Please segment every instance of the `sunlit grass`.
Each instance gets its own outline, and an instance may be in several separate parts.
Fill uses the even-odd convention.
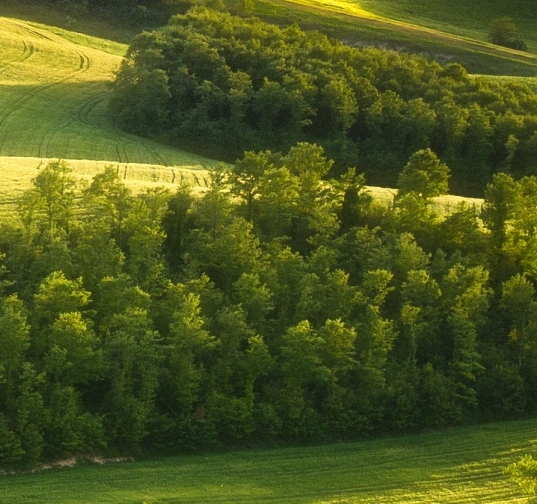
[[[183,178],[188,178],[193,170],[204,172],[208,166],[214,165],[215,161],[123,132],[113,124],[107,110],[111,84],[126,47],[125,45],[59,29],[33,24],[10,18],[0,18],[0,156],[21,158],[84,160],[87,165],[113,163],[128,165],[148,165],[159,168],[159,178],[167,170],[176,181],[181,180],[180,170],[184,167],[186,171]],[[9,166],[4,163],[2,177],[9,176]],[[27,168],[35,167],[35,161],[28,159]],[[143,170],[137,169],[130,172],[142,176]],[[22,163],[18,160],[15,164],[20,168]]]
[[[90,465],[0,478],[0,494],[4,503],[23,504],[34,502],[71,504],[78,503],[197,503],[331,503],[374,504],[417,503],[521,503],[527,501],[504,473],[504,468],[525,453],[534,453],[537,449],[537,419],[433,432],[396,438],[304,448],[242,451],[208,455],[188,456],[96,466]]]
[[[504,16],[512,17],[515,21],[521,36],[527,43],[531,52],[537,52],[537,36],[535,29],[537,22],[537,12],[533,0],[512,0],[508,2],[501,0],[476,0],[469,2],[465,0],[445,0],[441,2],[434,0],[348,0],[365,10],[380,16],[406,21],[428,27],[485,41],[487,37],[487,33],[492,19]]]
[[[501,12],[499,0],[489,11],[480,0],[475,4],[457,0],[450,0],[449,5],[431,0],[410,0],[403,2],[396,0],[258,0],[256,11],[272,19],[285,19],[321,29],[332,35],[360,45],[371,45],[424,54],[444,62],[455,61],[462,63],[472,72],[495,75],[537,76],[537,55],[530,52],[525,53],[487,43],[488,24],[492,16]],[[537,53],[537,40],[534,29],[528,29],[522,33],[532,52]],[[533,20],[533,24],[524,19],[524,26],[535,26],[537,15],[534,8],[527,17]],[[517,5],[522,4],[527,0],[517,0]],[[464,17],[465,23],[458,22]]]

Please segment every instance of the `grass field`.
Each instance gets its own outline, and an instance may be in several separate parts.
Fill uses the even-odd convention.
[[[74,468],[54,469],[23,475],[0,476],[0,501],[12,504],[43,503],[130,504],[153,503],[308,503],[323,504],[465,503],[500,503],[521,504],[528,501],[503,473],[505,467],[523,454],[537,452],[537,419],[434,432],[397,438],[313,447],[234,452],[212,455],[188,456],[154,460],[79,466]]]
[[[537,40],[535,29],[537,22],[537,12],[529,0],[516,0],[510,3],[493,1],[487,3],[483,0],[468,2],[464,0],[450,0],[446,2],[430,0],[259,0],[255,11],[261,15],[276,19],[287,19],[308,27],[319,28],[337,37],[358,45],[370,45],[423,54],[443,62],[456,61],[466,66],[470,72],[493,75],[509,75],[531,77],[537,76]],[[519,23],[521,35],[530,48],[526,53],[492,45],[486,41],[490,19],[504,15],[506,11]]]
[[[430,28],[441,30],[450,33],[485,41],[491,21],[496,18],[507,16],[513,18],[519,30],[520,36],[526,41],[530,52],[537,53],[537,34],[535,30],[537,23],[537,11],[534,0],[515,0],[505,1],[483,0],[444,0],[440,2],[433,0],[353,0],[363,9],[374,14],[408,22]]]
[[[0,16],[0,206],[12,203],[29,184],[37,166],[43,166],[49,159],[62,158],[75,167],[75,174],[90,177],[107,164],[115,164],[129,182],[176,184],[182,182],[205,185],[205,169],[216,162],[123,132],[112,124],[106,110],[111,82],[127,46],[121,43],[51,26]],[[297,0],[283,4],[283,0],[270,0],[287,9],[291,6],[304,14],[314,16],[313,22],[333,23],[333,29],[362,30],[366,27],[370,36],[400,36],[408,44],[430,44],[432,51],[452,50],[470,54],[479,62],[475,68],[495,66],[500,71],[505,64],[507,74],[512,65],[537,73],[537,56],[499,50],[481,42],[477,43],[468,39],[411,24],[404,17],[405,10],[397,2],[364,0],[357,4],[351,0]],[[405,5],[420,12],[417,0],[408,0]],[[431,0],[431,14],[437,15]],[[421,18],[413,21],[426,23]],[[449,0],[454,4],[461,0]]]
[[[138,174],[142,174],[142,180],[148,180],[146,170],[153,171],[153,181],[161,180],[179,182],[186,177],[193,180],[191,173],[197,170],[201,172],[216,162],[123,132],[112,124],[106,112],[107,102],[114,73],[127,46],[115,42],[4,17],[0,21],[0,159],[3,177],[9,176],[10,167],[14,166],[16,178],[24,168],[31,170],[49,159],[62,158],[78,166],[82,160],[86,174],[94,174],[107,163],[138,166],[130,171],[129,179],[136,179]],[[181,177],[183,168],[186,175]],[[28,158],[27,164],[22,158]]]

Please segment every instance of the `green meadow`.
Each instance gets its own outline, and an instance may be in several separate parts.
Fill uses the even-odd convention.
[[[471,2],[460,0],[447,0],[440,2],[433,0],[358,0],[354,2],[366,10],[377,15],[408,22],[424,27],[431,28],[454,34],[479,40],[486,41],[488,29],[492,20],[504,16],[510,17],[515,21],[521,36],[528,45],[529,52],[537,53],[537,35],[535,31],[537,20],[537,13],[534,2],[530,0],[512,0],[508,2],[496,2],[488,0],[475,0]]]
[[[50,159],[63,158],[75,166],[75,174],[90,176],[107,164],[117,164],[125,174],[125,178],[150,182],[178,183],[187,179],[195,184],[196,176],[193,172],[204,172],[214,161],[123,132],[112,123],[107,113],[107,104],[110,86],[125,50],[125,45],[72,32],[4,17],[0,19],[0,132],[0,162],[3,178],[12,174],[17,183],[17,188],[24,189],[38,167]],[[9,194],[11,189],[2,184]]]
[[[453,0],[442,2],[427,0],[258,0],[255,12],[273,19],[285,19],[308,27],[319,28],[332,35],[356,45],[371,45],[423,54],[443,62],[457,61],[463,64],[471,73],[533,77],[537,76],[537,39],[534,28],[537,22],[537,13],[529,0],[516,0],[512,2],[496,2]],[[492,45],[486,40],[491,19],[507,15],[512,17],[518,26],[520,35],[529,47],[527,53]]]
[[[82,465],[70,468],[55,468],[29,474],[9,475],[0,478],[0,492],[2,502],[13,504],[41,503],[84,504],[201,503],[211,502],[230,503],[313,503],[318,504],[469,503],[525,503],[527,499],[504,473],[505,467],[525,453],[534,453],[537,449],[537,420],[528,420],[454,429],[395,438],[311,447],[237,451],[219,454],[197,455],[141,461]]]

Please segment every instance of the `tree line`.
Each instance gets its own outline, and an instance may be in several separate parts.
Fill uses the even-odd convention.
[[[253,18],[244,18],[208,9],[192,9],[187,14],[174,16],[165,27],[138,35],[131,44],[116,79],[110,106],[112,116],[118,124],[136,134],[152,136],[232,162],[246,150],[265,150],[285,151],[300,141],[320,144],[334,162],[333,175],[340,174],[349,166],[359,165],[371,184],[393,187],[408,157],[417,150],[429,148],[452,169],[454,193],[481,197],[485,186],[496,172],[508,171],[517,177],[534,174],[537,167],[537,92],[526,84],[470,76],[461,65],[454,63],[443,65],[425,58],[377,49],[361,49],[350,47],[316,32],[306,32],[295,26],[280,28]]]
[[[366,189],[364,176],[351,169],[335,179],[329,176],[333,164],[319,145],[301,142],[282,154],[267,150],[245,152],[233,169],[222,167],[211,172],[208,190],[198,196],[182,185],[175,193],[153,187],[133,195],[112,165],[85,184],[75,179],[69,164],[55,160],[39,170],[30,189],[21,196],[16,217],[2,221],[0,237],[0,466],[21,466],[66,456],[97,453],[171,453],[287,442],[306,443],[518,417],[535,413],[537,376],[536,218],[537,180],[533,175],[516,181],[510,174],[497,174],[488,186],[482,209],[466,205],[440,214],[431,201],[447,189],[450,170],[429,148],[411,154],[399,178],[400,191],[391,205],[379,204]]]

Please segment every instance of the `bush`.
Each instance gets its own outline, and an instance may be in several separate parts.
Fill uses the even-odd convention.
[[[508,17],[500,17],[502,18],[497,18],[492,21],[489,32],[489,41],[494,44],[506,47],[523,51],[527,51],[527,47],[526,43],[517,37],[517,28],[512,18]]]

